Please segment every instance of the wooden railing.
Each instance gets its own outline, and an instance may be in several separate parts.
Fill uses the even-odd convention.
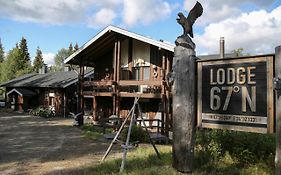
[[[161,98],[161,94],[162,88],[164,84],[164,81],[160,80],[149,81],[145,80],[121,80],[118,82],[111,80],[102,80],[100,81],[85,81],[83,84],[84,88],[83,92],[84,96],[112,96],[117,93],[118,93],[120,97],[133,97],[152,98]]]

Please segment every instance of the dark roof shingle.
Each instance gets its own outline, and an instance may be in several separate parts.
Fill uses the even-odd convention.
[[[61,72],[54,72],[42,74],[34,73],[27,74],[22,76],[0,84],[0,87],[44,87],[63,88],[69,85],[78,81],[78,76],[76,72],[74,71],[63,71]],[[87,70],[84,75],[91,74],[94,72],[92,70]]]

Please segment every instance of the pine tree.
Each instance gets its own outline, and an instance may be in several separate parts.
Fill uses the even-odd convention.
[[[78,50],[79,48],[77,42],[76,43],[74,47],[74,52]]]
[[[38,45],[36,52],[36,55],[33,62],[33,70],[38,73],[40,68],[42,68],[44,64],[42,53],[42,52],[39,47]]]
[[[30,61],[30,55],[28,51],[27,42],[25,38],[23,36],[20,42],[19,47],[19,48],[21,52],[23,58],[22,58],[25,63],[26,63]]]
[[[21,73],[19,73],[19,75],[24,73],[27,72],[27,73],[31,71],[32,71],[31,63],[30,59],[30,55],[28,51],[27,42],[25,38],[23,36],[20,42],[18,47],[19,47],[21,57],[20,58],[18,61],[18,68],[19,72],[23,72]]]
[[[0,40],[0,62],[1,64],[4,60],[4,49],[1,42],[1,37]]]
[[[74,52],[73,48],[72,43],[70,43],[68,51],[69,51],[69,55],[70,55]]]

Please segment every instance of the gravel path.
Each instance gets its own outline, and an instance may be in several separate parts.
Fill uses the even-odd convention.
[[[45,174],[43,175],[52,174],[75,174],[81,170],[93,167],[99,163],[101,158],[109,144],[108,142],[91,140],[82,136],[81,131],[77,128],[72,126],[72,120],[68,119],[58,119],[60,118],[48,119],[40,118],[28,115],[12,113],[0,112],[0,174]]]

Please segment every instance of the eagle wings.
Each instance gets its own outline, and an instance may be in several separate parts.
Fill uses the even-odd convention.
[[[178,16],[177,21],[183,28],[183,35],[187,36],[189,34],[193,39],[193,31],[192,27],[197,18],[201,16],[203,12],[203,8],[201,4],[197,1],[195,5],[190,11],[187,17],[187,19],[182,12],[178,13]]]

